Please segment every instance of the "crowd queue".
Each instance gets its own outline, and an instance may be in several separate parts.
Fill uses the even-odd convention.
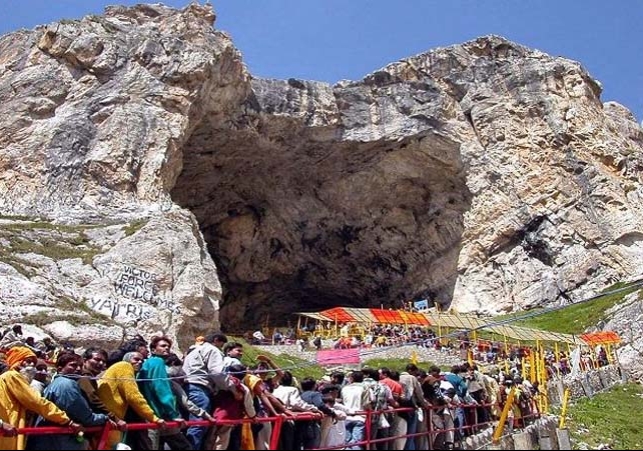
[[[369,447],[377,450],[454,449],[463,438],[491,425],[498,417],[511,387],[515,387],[515,401],[510,413],[510,425],[519,426],[535,415],[533,398],[538,395],[538,389],[514,373],[480,372],[475,364],[463,363],[445,371],[433,366],[424,370],[411,363],[400,372],[386,367],[334,372],[320,380],[305,376],[300,382],[292,374],[277,367],[268,357],[260,355],[251,367],[242,364],[243,344],[229,341],[222,332],[199,337],[181,358],[172,352],[173,342],[168,336],[156,335],[147,340],[140,336],[128,340],[118,349],[110,351],[91,346],[78,355],[71,347],[58,346],[50,340],[27,343],[19,326],[13,326],[0,340],[0,449],[112,449],[163,450],[210,450],[271,449],[272,423],[261,418],[283,416],[283,422],[278,449],[311,449],[322,448],[365,449],[363,442],[368,438],[375,441]],[[17,427],[67,426],[70,433],[17,435]],[[83,433],[85,427],[111,425],[111,431],[105,442],[98,433]],[[127,425],[133,423],[154,423],[154,429],[128,430]],[[186,420],[202,420],[199,426],[186,426]],[[439,431],[432,435],[403,436],[421,433],[429,430]],[[222,420],[244,420],[242,425],[231,424]]]
[[[365,348],[373,349],[412,345],[431,349],[458,356],[461,360],[473,361],[483,365],[499,365],[507,371],[523,373],[523,366],[529,367],[529,356],[532,351],[530,346],[485,339],[472,339],[469,331],[446,332],[443,336],[438,336],[431,327],[419,326],[407,326],[396,324],[373,324],[367,327],[361,327],[356,323],[341,323],[334,327],[328,327],[331,323],[304,326],[297,330],[290,328],[285,332],[278,328],[273,329],[272,340],[267,340],[261,330],[248,335],[247,339],[255,345],[270,344],[275,345],[296,344],[301,351],[322,349],[324,343],[335,349]],[[550,342],[550,347],[543,347],[543,357],[548,379],[567,375],[572,372],[573,366],[571,349],[561,350],[552,347]],[[610,358],[614,359],[605,346],[599,344],[595,348],[587,347],[578,350],[578,371],[587,371],[611,364]]]

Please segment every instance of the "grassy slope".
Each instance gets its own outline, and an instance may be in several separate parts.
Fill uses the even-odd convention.
[[[570,430],[573,449],[598,449],[599,445],[609,444],[609,449],[640,449],[643,442],[643,416],[637,415],[643,408],[643,387],[637,384],[631,383],[624,385],[619,385],[592,398],[585,398],[568,407],[567,416],[567,426]],[[573,334],[580,334],[605,319],[605,312],[614,306],[622,303],[625,296],[641,288],[630,284],[617,284],[603,291],[607,293],[623,288],[625,289],[617,293],[607,294],[592,300],[523,320],[518,320],[514,324],[548,331]],[[526,312],[521,312],[505,317],[520,316]],[[639,291],[640,300],[643,292]],[[627,412],[637,413],[632,415]]]
[[[598,325],[605,317],[605,313],[609,308],[622,302],[623,297],[641,288],[635,286],[623,284],[617,284],[604,291],[608,293],[617,289],[624,288],[624,290],[617,293],[609,294],[597,298],[590,301],[571,305],[562,309],[546,313],[512,323],[514,325],[527,327],[555,332],[573,334],[580,334],[584,332],[589,328]],[[496,317],[493,319],[501,319],[522,316],[525,312]],[[535,309],[528,313],[535,313],[539,311]]]
[[[406,365],[411,362],[409,359],[401,358],[392,358],[388,359],[384,358],[373,358],[367,360],[363,362],[363,366],[375,368],[386,367],[394,370],[401,371],[405,370]],[[434,363],[418,360],[417,367],[427,370]]]
[[[604,444],[610,445],[608,449],[640,449],[643,444],[643,416],[639,414],[643,409],[643,388],[640,384],[629,383],[624,385],[617,385],[610,390],[599,394],[591,398],[582,399],[568,409],[566,426],[570,431],[574,449],[600,449],[597,445]]]
[[[229,340],[242,343],[244,347],[244,353],[242,359],[243,365],[251,366],[257,364],[257,355],[264,355],[269,357],[275,365],[282,369],[291,371],[300,381],[304,377],[309,376],[318,379],[322,377],[325,373],[324,369],[315,363],[306,361],[294,356],[285,354],[275,354],[255,348],[242,338],[238,337],[229,337]]]

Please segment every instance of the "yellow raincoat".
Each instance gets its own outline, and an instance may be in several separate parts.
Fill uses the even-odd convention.
[[[98,382],[98,395],[101,400],[107,409],[120,419],[124,419],[128,407],[130,407],[142,418],[150,422],[155,422],[159,420],[141,393],[137,384],[134,368],[129,362],[121,361],[109,367]],[[122,435],[120,431],[111,431],[108,440],[108,450],[120,440]]]
[[[0,376],[0,419],[20,428],[26,427],[27,411],[35,412],[50,421],[62,425],[69,423],[70,419],[65,412],[60,409],[54,404],[41,396],[31,388],[26,379],[17,370],[8,370]],[[25,446],[25,436],[9,437],[0,435],[0,450],[22,450]]]

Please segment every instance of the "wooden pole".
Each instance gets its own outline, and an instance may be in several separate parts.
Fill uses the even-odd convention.
[[[339,336],[338,323],[338,319],[336,314],[335,317],[335,334],[337,338]]]
[[[534,360],[536,379],[535,379],[539,387],[542,382],[542,375],[541,370],[542,372],[540,345],[538,345],[534,356]],[[542,413],[544,408],[543,401],[543,397],[541,396],[538,400],[538,408]]]
[[[614,360],[614,364],[619,365],[620,365],[619,359],[618,358],[617,347],[616,345],[613,349],[613,354],[612,356]]]

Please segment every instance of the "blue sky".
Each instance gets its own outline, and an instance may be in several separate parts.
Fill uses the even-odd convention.
[[[215,27],[228,32],[241,52],[250,71],[256,76],[286,79],[291,77],[332,83],[344,79],[357,80],[387,64],[431,49],[460,43],[488,34],[500,35],[525,46],[578,61],[603,85],[602,101],[615,100],[630,109],[640,123],[643,118],[643,2],[639,0],[574,0],[329,0],[212,0],[217,17]],[[0,0],[0,35],[23,27],[30,28],[64,18],[79,18],[87,14],[102,14],[104,6],[111,4],[134,4],[142,1],[112,0]],[[190,0],[165,0],[165,4],[176,7],[186,6]]]

